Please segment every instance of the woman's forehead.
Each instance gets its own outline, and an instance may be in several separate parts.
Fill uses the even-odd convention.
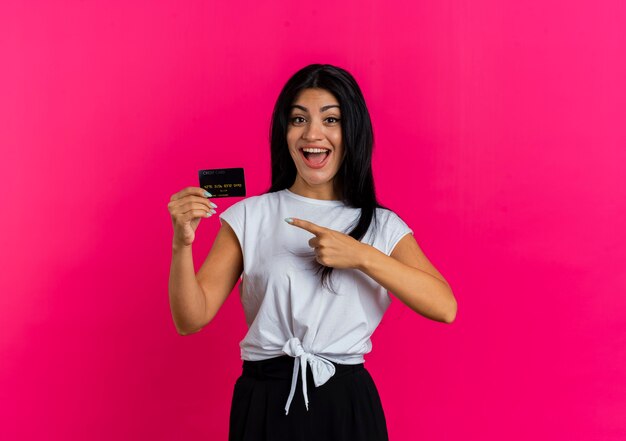
[[[337,106],[339,105],[338,101],[333,94],[328,91],[324,89],[316,88],[309,88],[307,89],[303,89],[295,98],[293,103],[294,105],[299,104],[305,107],[302,102],[306,101],[313,102],[320,105],[319,107],[325,107],[330,104]]]

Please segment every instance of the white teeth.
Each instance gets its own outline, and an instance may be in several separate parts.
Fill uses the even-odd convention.
[[[303,151],[311,153],[321,153],[328,152],[328,149],[307,148],[306,148],[304,148]]]

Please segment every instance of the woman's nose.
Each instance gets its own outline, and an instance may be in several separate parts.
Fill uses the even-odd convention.
[[[322,135],[322,132],[319,123],[313,122],[311,122],[311,123],[307,125],[304,131],[303,135],[303,139],[311,140],[314,139],[321,139]]]

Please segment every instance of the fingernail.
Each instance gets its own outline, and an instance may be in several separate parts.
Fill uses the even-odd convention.
[[[290,217],[284,219],[286,222],[291,224],[292,222],[293,224],[293,219]]]
[[[217,206],[216,204],[210,201],[209,200],[209,205],[214,208],[218,207]]]
[[[207,197],[212,197],[212,194],[205,190],[204,192],[204,196]]]

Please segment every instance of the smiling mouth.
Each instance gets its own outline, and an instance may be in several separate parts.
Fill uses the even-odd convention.
[[[326,150],[326,152],[322,153],[305,152],[303,149],[299,149],[302,155],[303,155],[304,161],[306,165],[312,168],[320,168],[324,166],[328,161],[328,159],[332,152],[330,150]]]

